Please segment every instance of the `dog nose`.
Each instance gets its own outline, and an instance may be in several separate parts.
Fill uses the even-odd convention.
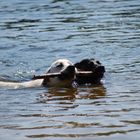
[[[97,73],[98,72],[100,72],[104,73],[105,71],[105,67],[104,66],[100,66],[96,68]]]
[[[70,73],[74,73],[75,71],[75,67],[71,65],[67,67],[66,70],[66,71]]]
[[[72,65],[68,66],[64,71],[62,71],[60,76],[58,77],[62,80],[70,78],[74,78],[75,72],[75,67]]]

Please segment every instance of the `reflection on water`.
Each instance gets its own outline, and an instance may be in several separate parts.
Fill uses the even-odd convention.
[[[103,98],[106,94],[106,90],[104,86],[102,85],[96,85],[92,86],[88,86],[85,88],[86,87],[79,89],[79,95],[77,95],[81,98],[88,99],[94,99]]]
[[[140,9],[139,0],[104,0],[100,1],[96,0],[46,0],[35,1],[23,0],[5,0],[0,2],[0,81],[10,80],[15,81],[29,80],[35,72],[42,75],[53,61],[59,58],[68,58],[74,63],[84,58],[96,58],[100,60],[106,68],[106,73],[103,85],[83,86],[73,89],[36,88],[15,90],[9,89],[0,89],[0,140],[38,139],[59,139],[63,140],[70,139],[81,140],[90,139],[104,139],[108,140],[117,139],[139,139],[140,126],[140,120],[139,116],[140,112],[139,106],[140,98],[140,91],[139,87],[140,83],[140,50]]]
[[[68,100],[72,101],[76,99],[77,91],[77,89],[73,88],[68,89],[70,88],[59,88],[61,89],[57,88],[49,88],[47,92],[48,93],[45,93],[41,94],[39,98],[38,99],[39,102],[42,103],[47,103],[49,101],[58,101],[56,100],[60,101],[62,100],[66,101]]]
[[[48,101],[61,101],[61,100],[65,102],[65,101],[69,101],[74,102],[76,98],[77,99],[97,99],[105,96],[106,95],[106,91],[103,85],[99,85],[95,86],[96,85],[92,86],[87,86],[79,87],[78,89],[76,88],[48,88],[48,89],[47,93],[45,93],[41,94],[39,98],[37,99],[39,103],[48,103]]]

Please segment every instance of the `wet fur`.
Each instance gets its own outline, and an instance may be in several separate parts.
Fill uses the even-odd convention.
[[[76,76],[76,79],[75,80],[79,85],[84,84],[89,84],[87,83],[94,84],[99,84],[104,75],[105,69],[105,68],[98,60],[91,58],[93,59],[84,59],[79,62],[75,64],[75,68],[76,67],[78,71],[92,71],[93,73],[93,74],[89,76],[84,76],[86,75],[82,76]]]
[[[42,86],[60,86],[67,87],[72,85],[73,80],[75,76],[75,68],[73,64],[73,63],[66,59],[60,59],[56,61],[50,66],[50,67],[46,73],[61,73],[61,75],[57,77],[50,78],[46,78],[44,79],[42,84],[44,85]]]

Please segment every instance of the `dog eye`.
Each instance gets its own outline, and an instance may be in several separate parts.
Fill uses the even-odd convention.
[[[56,66],[57,67],[63,67],[63,64],[61,63]]]

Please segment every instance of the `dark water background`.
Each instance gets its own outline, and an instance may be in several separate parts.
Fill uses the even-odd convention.
[[[0,80],[8,79],[21,81],[30,79],[34,73],[40,74],[44,72],[49,65],[55,60],[59,58],[65,58],[70,59],[73,63],[85,58],[95,58],[101,61],[106,68],[106,73],[103,86],[81,87],[77,89],[52,89],[43,88],[21,89],[16,90],[12,89],[0,88],[0,140],[28,140],[32,139],[59,140],[93,140],[103,139],[107,140],[118,139],[131,140],[140,138],[140,0],[38,0],[0,0]]]

